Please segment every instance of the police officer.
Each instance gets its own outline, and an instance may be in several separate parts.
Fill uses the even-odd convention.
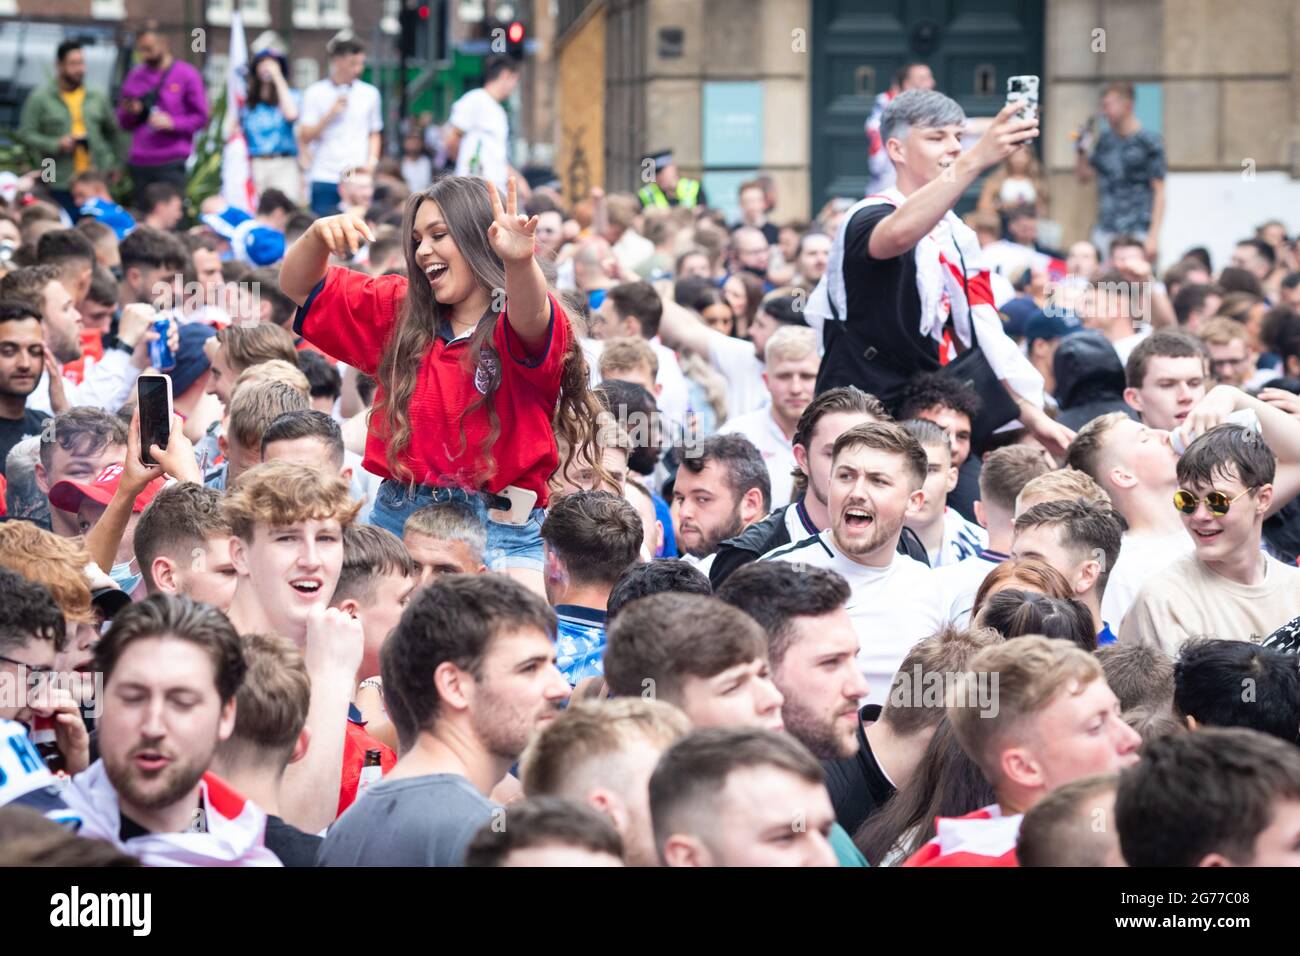
[[[655,179],[641,188],[637,193],[644,208],[667,208],[678,205],[688,208],[708,205],[700,181],[680,176],[671,151],[662,151],[646,158],[654,163]]]

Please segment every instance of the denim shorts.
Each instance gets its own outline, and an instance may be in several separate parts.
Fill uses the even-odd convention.
[[[541,528],[545,513],[543,508],[534,508],[525,524],[519,525],[495,521],[489,518],[487,505],[482,495],[456,487],[447,488],[418,485],[412,488],[390,478],[381,483],[368,522],[401,537],[406,519],[415,511],[431,504],[455,500],[467,503],[475,510],[487,529],[487,549],[483,561],[492,572],[510,569],[543,570],[543,552]]]
[[[312,212],[319,217],[335,215],[341,212],[339,206],[341,199],[336,182],[313,181],[310,185],[310,207]]]

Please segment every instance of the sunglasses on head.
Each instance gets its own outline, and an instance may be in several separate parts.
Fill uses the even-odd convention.
[[[1217,516],[1223,516],[1228,513],[1232,504],[1254,489],[1247,489],[1235,497],[1230,499],[1222,492],[1214,491],[1208,492],[1204,497],[1205,504],[1211,513]],[[1178,489],[1173,496],[1173,502],[1177,510],[1186,515],[1194,515],[1201,500],[1194,494],[1185,490]]]

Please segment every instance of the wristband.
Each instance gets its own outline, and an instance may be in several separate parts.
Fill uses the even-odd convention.
[[[134,347],[126,343],[119,339],[116,339],[107,347],[108,349],[121,351],[129,355],[134,355]]]

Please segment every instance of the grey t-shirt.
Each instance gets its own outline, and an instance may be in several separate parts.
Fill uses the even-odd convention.
[[[467,846],[477,831],[490,820],[496,805],[483,796],[466,778],[453,774],[438,774],[375,783],[331,826],[317,858],[317,866],[462,866]]]

